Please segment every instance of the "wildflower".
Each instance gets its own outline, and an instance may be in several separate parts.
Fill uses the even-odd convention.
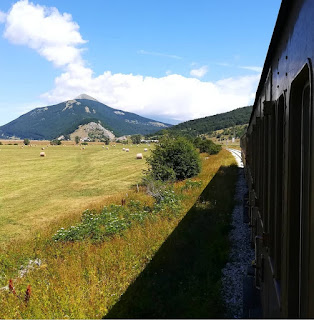
[[[29,300],[31,295],[31,285],[28,285],[26,291],[24,301],[26,304]]]
[[[9,288],[10,292],[12,292],[15,296],[16,294],[16,292],[13,285],[13,281],[11,278],[9,281]]]

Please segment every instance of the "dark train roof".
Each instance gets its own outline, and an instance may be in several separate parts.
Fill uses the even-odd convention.
[[[257,103],[257,100],[262,90],[268,74],[269,69],[271,65],[272,59],[278,43],[284,30],[287,21],[292,9],[293,5],[299,2],[304,2],[301,0],[282,0],[279,12],[277,18],[275,26],[267,53],[262,72],[258,87],[256,93],[253,110],[251,115],[250,122]]]

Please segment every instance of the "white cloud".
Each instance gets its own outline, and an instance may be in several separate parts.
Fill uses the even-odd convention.
[[[250,104],[254,96],[259,77],[256,75],[225,79],[215,82],[205,82],[195,78],[190,78],[175,74],[168,74],[164,77],[159,78],[128,74],[113,74],[108,70],[95,78],[92,69],[88,68],[81,55],[81,49],[77,47],[85,43],[80,33],[78,24],[73,21],[71,15],[65,13],[61,14],[56,8],[49,8],[31,3],[26,0],[21,0],[12,6],[11,10],[6,14],[4,35],[10,42],[20,45],[25,45],[35,50],[42,56],[56,66],[62,69],[62,73],[55,80],[54,88],[40,96],[46,104],[56,103],[73,98],[81,93],[85,93],[112,107],[141,114],[146,116],[155,115],[162,117],[167,117],[183,121],[227,111]],[[191,75],[200,78],[207,73],[207,65],[200,68],[191,70]],[[159,55],[176,59],[182,58],[178,56],[140,50],[139,54],[148,54]]]
[[[262,72],[262,67],[252,66],[239,66],[239,68],[248,70],[253,71],[260,73]]]
[[[208,72],[208,68],[207,66],[203,66],[197,69],[193,69],[190,71],[190,75],[196,77],[201,78]]]
[[[97,77],[93,77],[91,70],[87,70],[86,74],[81,73],[74,70],[66,72],[55,80],[55,88],[43,95],[43,98],[51,103],[55,103],[72,98],[83,92],[87,93],[102,102],[112,107],[147,116],[156,115],[167,117],[183,121],[227,111],[251,104],[254,96],[259,76],[250,76],[235,78],[224,79],[217,82],[204,82],[194,78],[189,78],[174,74],[159,78],[128,74],[113,74],[108,71]]]
[[[0,23],[4,23],[6,20],[6,14],[4,12],[0,11]]]
[[[60,14],[56,8],[50,8],[43,6],[35,5],[27,0],[22,0],[15,3],[6,15],[4,37],[12,43],[20,45],[25,45],[35,50],[49,61],[53,62],[57,66],[62,66],[73,63],[77,63],[82,64],[81,51],[77,46],[85,43],[80,34],[78,24],[73,21],[71,15],[66,13]]]
[[[140,50],[136,53],[144,55],[149,55],[165,57],[175,59],[183,59],[182,57],[175,55],[168,54],[156,52],[152,52],[143,50]]]

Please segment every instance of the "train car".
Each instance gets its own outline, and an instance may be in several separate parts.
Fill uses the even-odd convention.
[[[247,131],[241,142],[245,165],[246,176],[249,188],[249,218],[252,235],[251,240],[255,250],[255,259],[253,263],[255,270],[255,285],[260,293],[263,317],[272,318],[314,318],[314,198],[313,194],[314,186],[313,166],[314,160],[313,66],[314,52],[314,0],[283,0],[269,47],[257,91],[252,113]]]

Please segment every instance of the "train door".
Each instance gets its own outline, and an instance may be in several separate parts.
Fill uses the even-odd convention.
[[[310,222],[309,218],[310,198],[310,161],[311,105],[310,68],[306,65],[292,83],[290,95],[289,122],[289,149],[287,209],[288,218],[287,221],[287,276],[286,280],[287,290],[287,317],[305,317],[308,312],[308,303],[309,289],[308,285],[309,275],[309,228]]]

